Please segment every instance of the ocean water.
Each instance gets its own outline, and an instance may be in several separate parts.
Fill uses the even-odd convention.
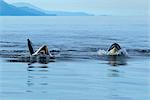
[[[150,73],[150,63],[149,65],[150,57],[150,35],[149,31],[150,25],[149,27],[148,17],[103,16],[75,17],[10,17],[0,17],[0,99],[5,100],[150,100]],[[29,58],[29,54],[27,46],[27,41],[28,37],[32,42],[35,50],[44,44],[48,46],[50,52],[54,53],[56,57],[53,62],[50,62],[47,64],[32,63],[30,66],[28,61],[23,59]],[[102,49],[107,50],[112,43],[118,42],[121,46],[121,47],[127,50],[129,57],[115,62],[110,59],[103,59],[97,55],[97,50]]]

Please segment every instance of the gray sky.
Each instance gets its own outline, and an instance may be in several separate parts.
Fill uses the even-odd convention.
[[[48,10],[53,10],[70,11],[82,11],[90,13],[93,13],[97,15],[101,14],[105,14],[122,15],[146,15],[148,14],[148,10],[149,0],[3,0],[9,3],[24,2],[29,3],[41,8]]]

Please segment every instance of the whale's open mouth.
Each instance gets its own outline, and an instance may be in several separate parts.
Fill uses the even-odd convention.
[[[110,50],[109,50],[107,54],[110,55],[118,55],[119,54],[119,50],[115,47],[114,47]]]

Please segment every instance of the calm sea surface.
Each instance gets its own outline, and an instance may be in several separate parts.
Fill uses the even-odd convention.
[[[150,35],[149,31],[148,18],[144,17],[133,17],[101,16],[93,17],[95,16],[85,17],[56,17],[0,17],[0,100],[150,100]],[[55,50],[56,57],[55,62],[51,62],[47,64],[41,64],[35,63],[30,65],[26,62],[19,60],[21,57],[25,57],[29,56],[26,38],[31,40],[35,49],[39,47],[44,44],[48,46],[50,51]],[[124,62],[124,64],[118,64],[113,67],[111,61],[102,59],[97,55],[97,50],[102,49],[107,50],[110,45],[115,42],[120,44],[122,48],[126,49],[129,55],[129,56]]]

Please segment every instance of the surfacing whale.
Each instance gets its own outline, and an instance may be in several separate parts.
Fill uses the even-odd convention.
[[[128,54],[125,49],[122,49],[120,45],[116,43],[114,43],[107,49],[109,50],[101,50],[103,49],[98,50],[98,54],[101,58],[102,59],[108,61],[108,65],[109,64],[113,66],[122,65],[126,65],[126,57],[128,57]]]
[[[98,55],[103,56],[128,56],[128,54],[125,49],[122,49],[120,45],[116,43],[114,43],[107,49],[109,50],[101,50],[103,49],[98,50]]]
[[[50,60],[55,58],[50,52],[49,54],[48,47],[45,45],[41,46],[37,51],[33,51],[35,50],[33,49],[31,41],[28,39],[27,38],[29,53],[30,51],[30,61],[31,63],[35,62],[44,63],[48,63]]]

